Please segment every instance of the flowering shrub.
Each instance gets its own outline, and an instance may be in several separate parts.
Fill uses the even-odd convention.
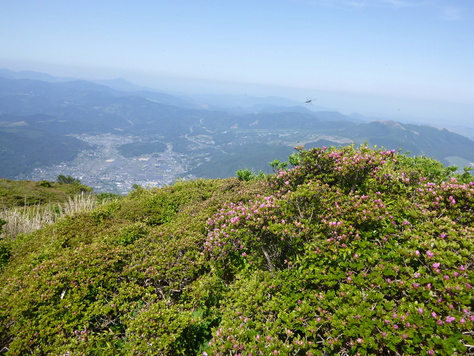
[[[28,236],[21,236],[10,244],[8,262],[0,273],[0,351],[9,355],[44,354],[64,355],[69,354],[113,355],[130,354],[183,354],[196,353],[210,337],[211,329],[219,318],[217,307],[223,293],[220,280],[209,275],[209,266],[202,253],[206,219],[227,201],[243,197],[248,200],[253,188],[247,187],[247,192],[237,193],[243,188],[237,180],[198,181],[192,182],[180,182],[169,188],[135,191],[124,199],[101,207],[90,213],[71,216]]]
[[[109,203],[91,212],[68,217],[33,234],[10,241],[0,274],[0,348],[6,355],[38,354],[171,355],[465,355],[474,352],[474,182],[426,158],[410,158],[391,151],[349,147],[300,151],[293,169],[279,171],[265,179],[241,180],[236,179],[183,182],[161,189],[136,189],[123,199]]]
[[[237,271],[243,264],[228,256],[257,254],[264,237],[268,240],[265,246],[279,246],[281,240],[289,244],[280,250],[297,252],[284,255],[285,263],[280,262],[278,274],[261,272],[261,268],[242,274],[233,286],[228,298],[221,325],[215,331],[209,347],[213,354],[299,354],[303,355],[356,354],[396,355],[403,354],[465,354],[473,345],[474,308],[472,287],[474,280],[473,250],[474,183],[458,184],[456,177],[439,184],[428,181],[407,159],[400,165],[394,152],[347,147],[339,150],[316,149],[301,154],[301,165],[290,171],[281,171],[270,184],[275,190],[274,195],[264,199],[270,204],[258,209],[259,200],[225,207],[210,221],[207,248],[213,260],[224,260]],[[432,178],[438,178],[444,171],[430,173]]]
[[[257,194],[257,199],[249,201],[247,205],[242,202],[238,204],[232,203],[226,205],[212,218],[207,221],[209,228],[208,236],[204,248],[216,265],[216,269],[224,278],[228,278],[243,266],[254,269],[267,269],[272,271],[283,266],[286,259],[295,254],[297,248],[301,246],[298,235],[295,230],[299,228],[287,223],[288,218],[276,203],[275,197],[271,196],[262,197]]]

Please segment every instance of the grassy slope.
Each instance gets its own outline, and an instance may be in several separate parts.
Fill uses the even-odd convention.
[[[90,188],[80,185],[65,184],[52,182],[17,181],[5,179],[0,179],[0,209],[4,209],[19,206],[23,206],[48,203],[53,202],[65,202],[71,197],[84,191],[90,191]]]

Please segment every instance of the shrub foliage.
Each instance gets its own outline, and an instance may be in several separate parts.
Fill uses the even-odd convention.
[[[201,180],[177,183],[162,189],[136,189],[123,199],[104,204],[91,212],[70,216],[33,234],[20,236],[10,244],[0,279],[0,352],[9,355],[35,354],[124,355],[464,355],[474,351],[474,241],[474,184],[469,174],[457,175],[434,160],[420,157],[412,158],[389,151],[350,146],[302,151],[291,162],[294,167],[260,179]]]

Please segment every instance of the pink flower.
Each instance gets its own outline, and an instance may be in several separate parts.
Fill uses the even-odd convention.
[[[436,262],[435,264],[434,262],[432,266],[435,268],[439,268],[440,267],[440,263]]]
[[[453,323],[451,322],[455,321],[455,317],[449,316],[446,317],[446,322],[449,323]]]
[[[430,349],[428,352],[429,355],[434,355],[435,353],[433,349]]]
[[[423,308],[419,308],[418,311],[419,314],[423,314],[424,311]]]
[[[426,255],[430,258],[434,256],[434,253],[429,250],[426,252]]]

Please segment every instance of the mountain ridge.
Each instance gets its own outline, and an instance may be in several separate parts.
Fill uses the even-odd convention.
[[[275,106],[279,98],[256,98],[238,112],[231,108],[227,112],[224,105],[217,110],[211,109],[190,100],[164,93],[145,91],[123,92],[104,85],[82,80],[49,82],[32,79],[9,79],[0,77],[0,131],[4,133],[0,145],[3,149],[2,163],[7,168],[0,172],[4,178],[27,177],[28,171],[47,166],[55,172],[61,164],[68,175],[75,175],[76,169],[69,163],[79,155],[78,148],[93,149],[90,145],[81,145],[76,141],[59,137],[87,135],[91,136],[112,135],[123,137],[123,143],[137,142],[143,147],[169,147],[154,154],[145,149],[137,150],[127,146],[121,149],[116,140],[107,152],[123,152],[126,157],[114,155],[103,158],[98,164],[105,170],[116,170],[118,162],[135,165],[133,171],[152,169],[138,164],[137,159],[144,161],[154,158],[155,165],[170,159],[169,154],[181,162],[181,168],[174,170],[169,179],[177,179],[184,169],[186,177],[231,177],[237,169],[248,168],[268,172],[268,162],[276,158],[281,159],[296,146],[306,143],[313,147],[321,142],[339,144],[351,142],[358,144],[365,142],[390,149],[409,151],[414,155],[427,155],[448,164],[470,165],[474,160],[474,141],[444,129],[440,130],[428,126],[382,121],[365,122],[358,116],[349,116],[333,111],[310,111],[307,105],[293,106],[294,101],[287,101],[288,106]],[[45,137],[46,132],[50,137],[49,141],[54,147],[54,141],[63,142],[62,154],[45,154],[45,160],[26,161],[18,158],[15,152],[25,152],[10,147],[14,141],[10,135]],[[22,139],[32,152],[37,143]],[[251,163],[248,167],[241,167],[245,157]],[[149,181],[158,182],[162,173]],[[235,101],[242,100],[242,96],[234,97]],[[94,179],[100,180],[100,171]],[[51,179],[42,176],[37,179]],[[156,165],[157,172],[162,168]]]

